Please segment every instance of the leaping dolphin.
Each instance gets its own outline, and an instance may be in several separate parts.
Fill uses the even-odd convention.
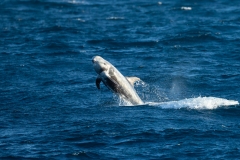
[[[99,90],[100,88],[100,82],[102,81],[105,85],[108,88],[113,92],[125,100],[133,104],[134,105],[139,105],[144,104],[136,92],[134,88],[134,83],[139,80],[141,80],[137,77],[125,77],[110,63],[101,57],[100,56],[96,56],[92,58],[93,66],[98,76],[96,80],[96,85]]]

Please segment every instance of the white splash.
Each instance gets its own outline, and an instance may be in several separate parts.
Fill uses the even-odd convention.
[[[151,102],[145,103],[151,106],[155,106],[160,107],[166,109],[178,109],[182,108],[197,109],[215,109],[219,107],[226,106],[239,105],[239,103],[238,101],[230,100],[214,97],[200,97],[196,98],[193,98],[185,99],[177,101],[164,102],[158,103]]]
[[[118,100],[119,106],[135,106],[130,102],[121,97],[118,97]]]

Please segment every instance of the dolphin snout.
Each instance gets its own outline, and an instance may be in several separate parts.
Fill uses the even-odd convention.
[[[99,59],[100,56],[95,56],[93,57],[92,58],[92,62],[94,63],[100,60]]]
[[[108,62],[101,57],[99,56],[94,56],[92,59],[93,66],[96,72],[99,74],[104,71],[107,71],[109,67],[110,66],[106,63]]]

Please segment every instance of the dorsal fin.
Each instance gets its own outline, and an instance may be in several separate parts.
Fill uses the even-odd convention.
[[[98,76],[96,79],[96,85],[99,90],[100,88],[100,82],[103,80]]]
[[[126,78],[131,85],[134,86],[134,84],[136,81],[140,81],[141,79],[137,77],[126,77]]]

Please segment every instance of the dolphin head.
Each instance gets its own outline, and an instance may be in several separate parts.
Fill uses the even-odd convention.
[[[102,58],[103,57],[98,56],[94,56],[92,59],[94,70],[95,68],[96,73],[100,74],[101,72],[106,71],[110,68],[110,63]]]

